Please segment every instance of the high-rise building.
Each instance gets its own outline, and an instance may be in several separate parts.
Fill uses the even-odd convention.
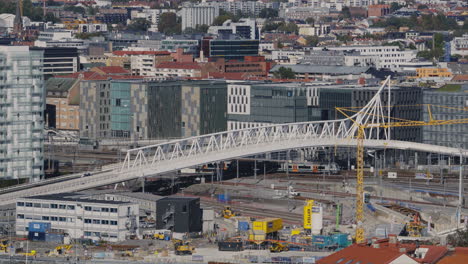
[[[211,6],[201,5],[194,6],[196,5],[188,5],[183,7],[181,11],[182,21],[182,30],[185,30],[187,28],[191,28],[195,29],[197,25],[206,25],[210,26],[213,22],[215,18],[219,15],[219,8]]]
[[[43,114],[45,107],[44,85],[42,69],[43,61],[43,51],[31,50],[26,46],[0,46],[0,114],[1,118],[0,133],[0,179],[14,179],[25,178],[31,180],[37,180],[41,178],[43,174]]]

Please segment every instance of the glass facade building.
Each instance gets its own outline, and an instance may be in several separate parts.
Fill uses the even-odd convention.
[[[0,179],[15,179],[24,178],[32,181],[39,180],[43,175],[43,130],[44,124],[43,119],[43,115],[45,108],[45,100],[43,74],[43,52],[36,50],[29,50],[29,47],[23,46],[0,46],[0,114],[1,118],[0,135]]]
[[[227,40],[213,39],[209,41],[209,51],[210,57],[222,58],[229,59],[237,59],[241,60],[246,56],[258,56],[259,46],[259,40]]]

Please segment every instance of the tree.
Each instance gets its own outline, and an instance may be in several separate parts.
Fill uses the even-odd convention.
[[[468,230],[457,230],[455,234],[449,235],[447,238],[449,244],[455,247],[468,247]]]
[[[197,25],[195,29],[190,27],[191,28],[186,28],[183,33],[186,34],[204,33],[206,33],[209,27],[208,25],[204,24],[202,25]]]
[[[44,19],[47,22],[57,23],[60,22],[60,19],[56,17],[55,16],[53,13],[47,13]]]
[[[166,35],[179,34],[181,33],[181,25],[180,21],[178,21],[176,14],[171,12],[167,12],[162,14],[161,13],[160,19],[158,25],[158,30]]]
[[[267,21],[263,27],[262,30],[264,32],[268,32],[277,30],[280,25],[280,23],[276,23]]]
[[[277,30],[286,33],[293,33],[297,34],[299,30],[298,26],[293,22],[288,22],[290,23],[281,23],[278,28]]]
[[[139,18],[132,20],[132,22],[129,26],[128,24],[128,29],[134,31],[147,31],[147,29],[151,26],[151,22],[143,18]]]
[[[392,13],[402,8],[402,7],[404,7],[399,4],[395,2],[392,2],[390,6],[390,12]]]
[[[82,14],[82,15],[86,14],[86,9],[82,7],[69,5],[66,5],[62,8],[66,11],[70,11],[76,13]]]
[[[341,13],[341,17],[347,19],[351,18],[351,14],[350,9],[348,6],[344,6],[342,9]]]
[[[214,19],[213,24],[215,26],[220,26],[226,21],[230,19],[232,19],[232,17],[226,14],[224,15],[220,15]]]
[[[260,11],[259,16],[261,18],[274,18],[278,17],[278,10],[270,8],[265,8]]]
[[[317,46],[319,42],[319,38],[316,36],[308,36],[304,39],[306,39],[306,45],[308,46],[315,47]]]
[[[282,79],[294,79],[296,78],[296,74],[295,73],[291,68],[281,67],[278,70],[272,74],[277,78]]]
[[[306,22],[311,25],[314,25],[315,21],[316,20],[312,17],[310,17],[306,19]]]
[[[420,10],[430,9],[429,8],[427,5],[423,4],[422,5],[418,5],[417,9]]]
[[[278,49],[282,49],[284,46],[282,42],[278,40],[276,44],[276,45]]]

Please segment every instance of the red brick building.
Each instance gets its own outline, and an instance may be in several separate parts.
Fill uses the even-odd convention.
[[[390,13],[390,5],[380,4],[376,5],[369,5],[368,8],[368,17],[379,17],[387,15]]]

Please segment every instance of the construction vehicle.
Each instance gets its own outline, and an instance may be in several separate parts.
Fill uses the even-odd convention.
[[[364,230],[364,139],[380,138],[380,131],[390,140],[391,128],[400,127],[410,127],[429,126],[459,124],[464,124],[468,123],[468,119],[464,118],[448,120],[439,120],[434,118],[433,111],[434,107],[444,108],[445,111],[454,109],[467,111],[467,109],[461,108],[442,106],[427,104],[413,106],[420,107],[427,107],[429,120],[413,120],[391,117],[391,100],[387,100],[386,115],[382,101],[382,93],[384,88],[388,86],[388,94],[387,98],[391,98],[390,80],[390,75],[384,82],[374,98],[364,107],[336,107],[337,112],[342,114],[353,123],[353,131],[351,136],[357,140],[357,153],[356,157],[357,163],[357,173],[356,177],[357,181],[356,190],[356,211],[355,213],[357,226],[355,236],[356,243],[365,243]],[[409,105],[393,106],[394,107],[410,107]]]
[[[222,212],[221,211],[222,216],[226,219],[228,219],[234,216],[238,216],[238,214],[233,211],[230,206],[225,206]]]
[[[193,251],[194,253],[195,248],[190,245],[190,242],[177,239],[174,239],[173,242],[174,247],[175,255],[192,255]]]
[[[421,218],[419,213],[417,212],[412,215],[412,219],[408,222],[406,224],[406,230],[408,234],[408,236],[413,237],[420,237],[422,236],[421,231],[422,231],[424,227],[422,224]]]
[[[53,251],[49,252],[48,256],[58,256],[68,254],[69,251],[72,247],[72,245],[60,245],[56,247],[55,248]]]
[[[9,244],[9,240],[5,239],[4,240],[0,240],[0,251],[6,253],[8,252]]]
[[[273,242],[269,249],[271,253],[278,253],[286,251],[289,251],[289,247],[282,243],[278,242]]]
[[[168,231],[158,231],[153,235],[153,239],[160,240],[170,240],[171,235],[171,231],[167,230]]]
[[[31,250],[30,252],[25,252],[20,254],[24,256],[32,257],[36,256],[37,252],[36,250]]]

